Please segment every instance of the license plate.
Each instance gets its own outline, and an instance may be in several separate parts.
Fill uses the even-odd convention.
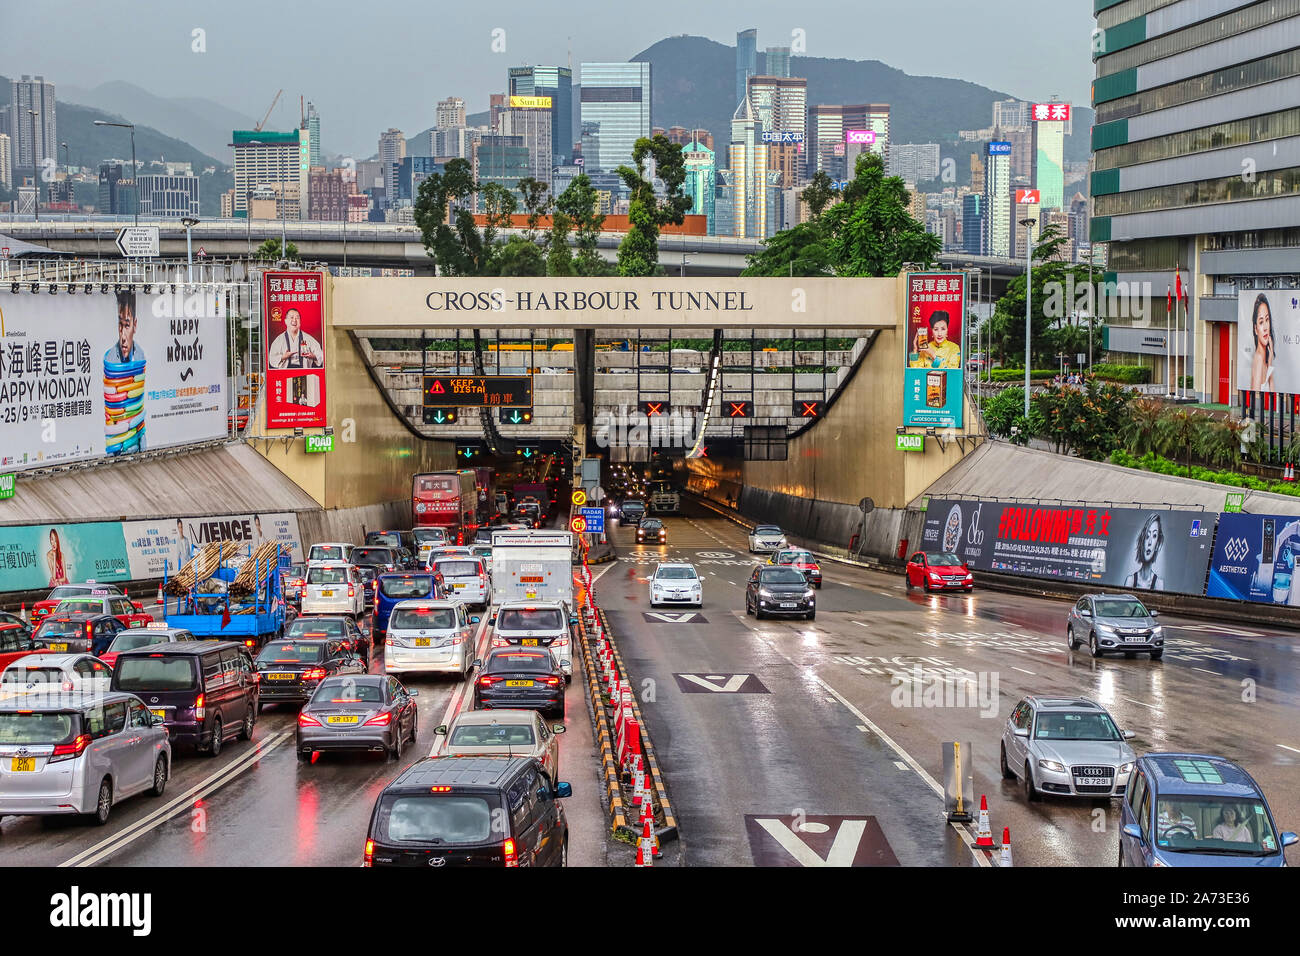
[[[13,757],[11,764],[11,772],[35,772],[35,757]]]
[[[427,647],[431,646],[431,638],[416,638],[414,642],[414,646],[419,647]]]
[[[1147,638],[1142,636],[1133,636],[1125,638],[1126,643],[1147,643]]]
[[[140,621],[135,621],[130,624],[130,627],[138,628],[144,626],[144,622]]]
[[[330,724],[355,724],[359,722],[359,716],[351,715],[337,715],[327,717],[326,722]]]
[[[1076,777],[1075,782],[1076,786],[1103,786],[1108,787],[1112,785],[1112,780],[1108,778],[1104,778],[1086,777],[1082,778]]]
[[[785,609],[787,608],[792,609],[797,607],[797,604],[793,602],[784,602],[780,604],[781,608]]]
[[[334,597],[334,590],[324,590],[320,593],[322,597]]]
[[[536,599],[538,593],[534,590],[526,591],[526,597],[529,599]]]
[[[68,652],[68,643],[53,643],[49,645],[50,651],[61,652]]]
[[[165,719],[165,709],[152,709],[151,712],[153,715],[163,719]]]
[[[453,589],[464,589],[467,585],[463,583],[453,583]]]
[[[296,676],[292,673],[270,673],[266,675],[268,680],[291,680]]]
[[[538,646],[538,639],[523,639],[520,643],[524,646]]]
[[[508,680],[505,682],[507,687],[530,687],[534,685],[534,680]]]

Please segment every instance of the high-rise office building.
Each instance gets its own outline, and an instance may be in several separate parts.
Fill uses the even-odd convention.
[[[345,182],[343,176],[344,171],[340,169],[328,170],[317,165],[309,170],[308,208],[308,219],[320,221],[344,221],[347,209],[347,197],[350,192],[351,183]]]
[[[961,220],[962,226],[962,242],[961,251],[968,255],[983,255],[982,196],[977,194],[967,194],[962,200]]]
[[[172,218],[197,217],[200,209],[200,189],[199,178],[193,175],[141,174],[136,177],[136,186],[139,198],[139,215],[157,218]]]
[[[830,105],[819,104],[811,107],[808,122],[809,130],[808,169],[809,175],[820,170],[825,170],[832,179],[843,180],[852,176],[857,157],[868,150],[886,159],[888,154],[890,119],[890,108],[888,104]],[[849,134],[856,131],[864,131],[871,134],[869,143],[849,142]]]
[[[984,160],[984,185],[983,200],[981,204],[982,254],[1006,258],[1012,256],[1012,218],[1011,169],[1010,156],[991,144],[986,144]]]
[[[395,205],[399,196],[397,187],[401,162],[406,156],[406,141],[401,131],[395,128],[390,128],[380,135],[378,146],[378,160],[382,164],[386,199],[391,205]]]
[[[464,99],[457,97],[447,97],[437,103],[435,113],[435,128],[440,129],[451,129],[466,126],[466,112]]]
[[[992,109],[992,128],[1005,131],[1014,130],[1027,130],[1030,125],[1030,106],[1028,102],[1015,99],[1009,99],[994,102]]]
[[[776,232],[775,211],[780,173],[769,172],[768,145],[762,138],[762,126],[748,96],[739,103],[733,118],[729,162],[733,226],[731,235],[744,238],[768,238]]]
[[[888,170],[889,175],[901,177],[907,182],[918,183],[930,182],[939,177],[940,169],[940,146],[936,142],[927,144],[892,144],[889,149]]]
[[[309,177],[311,168],[321,166],[320,133],[320,119],[319,114],[313,103],[307,101],[306,108],[305,124],[310,137],[309,154]]]
[[[572,92],[572,71],[569,67],[549,66],[525,66],[510,68],[508,72],[508,92],[511,98],[509,105],[513,107],[524,105],[516,97],[530,98],[545,97],[550,99],[550,115],[552,126],[550,137],[552,156],[548,165],[566,165],[572,162],[573,97]]]
[[[135,181],[128,176],[129,164],[117,161],[103,163],[99,167],[99,189],[97,211],[104,215],[134,215],[138,209],[138,192]]]
[[[765,54],[765,62],[764,71],[767,75],[779,77],[791,77],[790,58],[791,51],[789,47],[767,47]]]
[[[530,176],[550,187],[552,183],[552,170],[555,166],[552,139],[554,109],[528,106],[508,107],[500,115],[500,130],[502,135],[521,137],[530,154]],[[521,98],[515,102],[522,102]]]
[[[757,29],[748,29],[737,33],[736,52],[736,68],[735,99],[737,104],[744,99],[747,89],[746,84],[748,77],[757,74]]]
[[[473,152],[473,173],[475,181],[481,184],[496,183],[517,195],[519,181],[531,175],[531,154],[521,135],[486,134],[475,144]],[[475,212],[483,212],[480,194],[475,197]]]
[[[396,197],[399,201],[413,201],[417,199],[420,184],[431,175],[445,173],[445,166],[433,156],[412,156],[408,155],[399,163]]]
[[[706,216],[708,234],[714,235],[714,215],[716,184],[716,157],[712,149],[698,142],[691,142],[683,147],[682,153],[686,176],[682,191],[692,199],[691,213]]]
[[[670,142],[686,146],[693,143],[700,143],[712,151],[713,147],[713,135],[707,130],[701,128],[689,129],[676,124],[668,129],[664,134]]]
[[[501,111],[508,107],[508,94],[504,93],[494,93],[489,95],[489,125],[492,132],[499,132],[499,118]]]
[[[621,165],[633,166],[632,156],[633,146],[638,138],[648,137],[651,129],[651,64],[647,62],[625,63],[583,63],[580,68],[581,98],[582,153],[588,173],[595,171],[611,172]]]
[[[1035,150],[1035,174],[1034,187],[1040,191],[1043,208],[1060,210],[1064,205],[1064,121],[1040,121],[1033,123]]]
[[[231,145],[234,150],[235,215],[241,217],[247,214],[250,194],[259,186],[275,187],[277,183],[285,185],[284,195],[306,196],[308,192],[310,169],[310,135],[308,129],[299,129],[284,133],[260,130],[237,130],[233,132]],[[293,202],[295,206],[300,205],[295,198]]]
[[[39,169],[48,158],[57,161],[58,142],[55,85],[46,81],[42,75],[23,75],[21,80],[12,80],[9,113],[9,128],[12,139],[12,162],[14,170],[28,177],[35,175],[36,182],[40,183]],[[29,111],[35,111],[37,115],[33,116]]]
[[[13,185],[13,174],[11,144],[12,140],[8,134],[0,133],[0,185],[9,188]]]
[[[749,78],[747,82],[749,101],[760,123],[761,139],[767,146],[768,170],[780,173],[780,185],[786,189],[803,185],[807,136],[807,79],[757,75]]]
[[[970,154],[970,190],[974,193],[983,195],[985,179],[985,165],[982,157],[977,153]]]

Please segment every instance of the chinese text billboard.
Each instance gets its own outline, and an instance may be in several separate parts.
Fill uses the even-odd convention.
[[[314,272],[266,272],[263,279],[264,340],[266,344],[266,362],[267,428],[320,427],[327,424],[326,409],[325,362],[321,274]]]
[[[909,273],[908,278],[905,371],[904,425],[958,428],[963,426],[964,392],[963,357],[961,353],[962,323],[965,312],[965,276],[959,273]]]

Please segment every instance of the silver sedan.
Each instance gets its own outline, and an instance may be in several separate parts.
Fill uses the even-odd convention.
[[[1004,728],[1000,748],[1000,766],[1004,779],[1021,779],[1026,799],[1031,802],[1038,801],[1043,793],[1069,796],[1114,797],[1124,794],[1136,759],[1135,753],[1127,742],[1135,734],[1119,729],[1110,714],[1095,702],[1081,698],[1060,698],[1031,696],[1023,699],[1012,712]]]
[[[394,677],[364,674],[333,677],[323,681],[297,717],[296,748],[300,762],[308,762],[314,752],[343,750],[385,752],[393,759],[400,759],[406,742],[414,743],[417,735],[418,711],[414,698],[418,696],[417,689],[408,689]]]

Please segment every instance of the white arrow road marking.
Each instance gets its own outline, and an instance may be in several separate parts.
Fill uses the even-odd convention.
[[[784,849],[804,867],[851,867],[867,824],[867,820],[845,820],[841,822],[833,843],[827,855],[824,859],[789,828],[781,819],[756,819],[757,823]]]
[[[655,612],[645,612],[651,617],[656,618],[666,623],[686,623],[692,620],[697,616],[693,613],[685,613],[679,614]]]
[[[720,675],[703,676],[691,674],[681,674],[679,676],[711,691],[721,693],[735,693],[751,675],[747,674],[736,674],[727,679],[724,685],[720,686],[714,682],[722,679]]]

